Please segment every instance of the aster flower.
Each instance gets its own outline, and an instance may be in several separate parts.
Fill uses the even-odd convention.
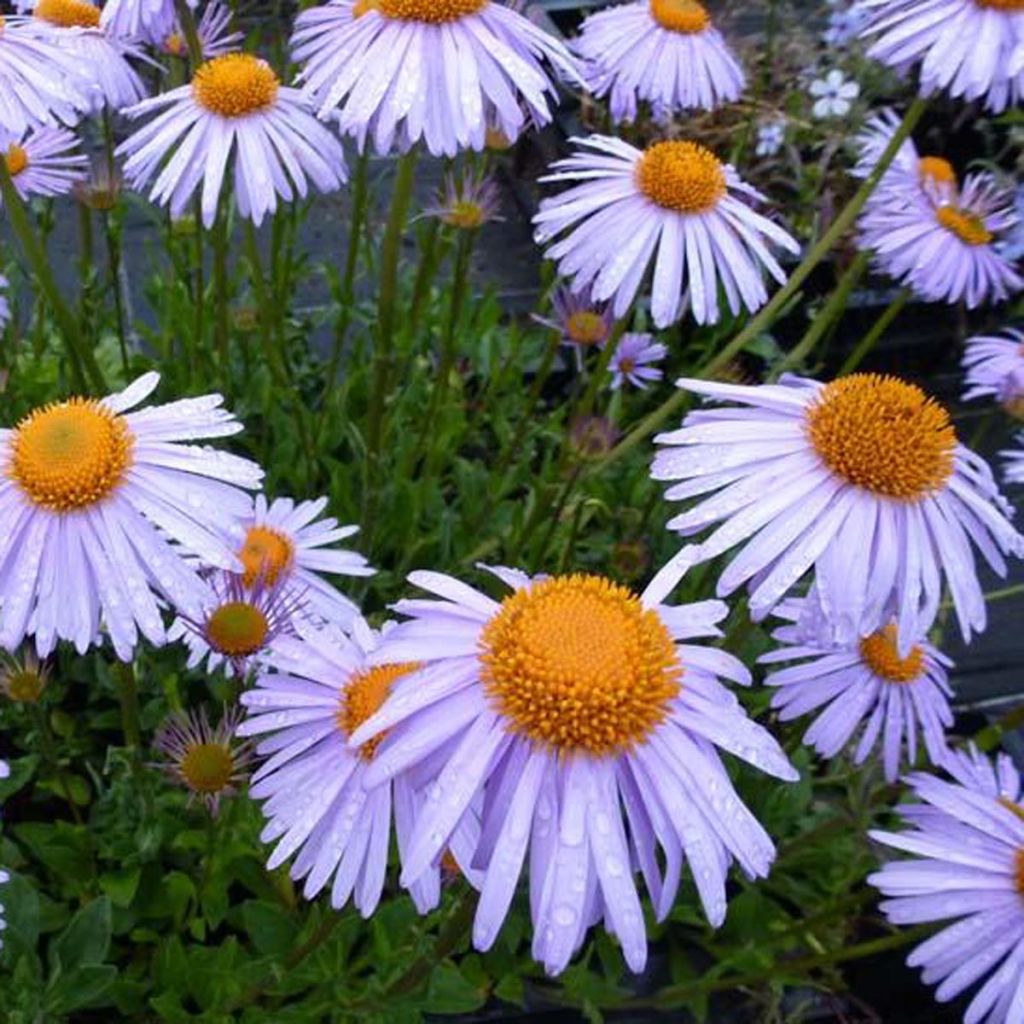
[[[755,150],[755,154],[760,157],[766,157],[773,156],[781,150],[785,140],[785,129],[786,125],[784,120],[778,119],[761,123],[758,128]]]
[[[0,148],[0,157],[5,163],[14,185],[23,200],[35,195],[53,197],[70,193],[78,181],[84,179],[88,162],[87,157],[78,150],[79,140],[75,133],[62,127],[43,126],[30,130],[27,135]]]
[[[21,658],[0,650],[0,688],[10,701],[20,704],[34,704],[38,702],[47,685],[49,673],[47,665],[39,660],[31,649],[26,649]]]
[[[609,96],[611,114],[615,122],[635,121],[640,100],[672,113],[695,109],[709,110],[739,98],[745,86],[745,75],[703,4],[695,0],[640,0],[608,8],[586,18],[574,46],[588,64],[593,91],[597,97]]]
[[[1024,332],[1011,328],[1006,328],[1005,337],[978,335],[967,340],[962,364],[966,371],[966,388],[963,395],[965,401],[983,397],[992,397],[1011,415],[1017,418],[1024,418]]]
[[[742,547],[717,580],[719,597],[749,583],[751,616],[760,621],[813,567],[816,588],[838,643],[850,641],[896,620],[901,658],[934,621],[946,582],[965,639],[986,625],[986,609],[974,562],[973,543],[996,573],[1006,575],[1005,554],[1024,555],[1024,540],[1009,522],[1010,507],[999,492],[985,461],[958,442],[946,410],[917,387],[892,376],[856,373],[825,384],[788,375],[776,384],[747,386],[683,379],[677,385],[695,394],[734,404],[730,408],[690,412],[681,429],[660,435],[652,475],[657,480],[680,481],[665,492],[670,501],[702,496],[700,502],[668,522],[669,528],[688,538],[719,524],[704,541],[687,544],[661,572],[670,581],[688,566]]]
[[[996,250],[997,235],[1016,224],[1010,193],[1000,188],[989,173],[969,174],[957,199],[935,204],[917,194],[908,194],[899,202],[888,189],[886,202],[868,207],[859,222],[859,246],[874,253],[879,270],[908,285],[926,301],[965,302],[970,309],[984,302],[1001,302],[1024,287],[1024,282],[1009,261]]]
[[[936,999],[945,1003],[977,985],[964,1017],[967,1024],[1016,1024],[1024,1007],[1024,818],[1020,775],[1007,755],[999,755],[995,765],[974,750],[949,755],[945,766],[954,781],[915,772],[906,779],[921,803],[905,804],[899,809],[909,828],[899,832],[874,831],[869,834],[877,841],[912,856],[887,863],[868,879],[886,898],[879,905],[891,923],[899,926],[953,920],[910,952],[908,966],[923,968],[923,982],[937,986]]]
[[[167,759],[159,764],[171,777],[189,790],[189,803],[201,801],[212,814],[217,814],[222,799],[235,793],[240,785],[248,776],[253,758],[251,743],[237,739],[242,713],[238,708],[226,709],[216,727],[211,725],[205,707],[197,711],[173,713],[164,723],[154,739],[154,747]]]
[[[256,753],[267,758],[253,777],[249,795],[263,803],[267,822],[260,839],[277,844],[267,864],[270,871],[297,854],[291,870],[292,879],[305,879],[303,895],[311,900],[333,879],[330,904],[339,909],[351,898],[364,917],[371,915],[379,902],[386,875],[392,815],[399,849],[408,848],[415,810],[426,798],[413,775],[398,775],[393,782],[370,789],[363,784],[381,740],[374,738],[352,750],[347,738],[379,708],[398,680],[414,671],[416,665],[375,663],[369,659],[379,645],[380,635],[357,617],[348,636],[334,626],[305,631],[302,637],[281,638],[252,689],[241,695],[249,717],[239,728],[240,735],[262,736]],[[440,857],[409,884],[411,896],[421,913],[437,905],[440,893]],[[479,827],[471,820],[452,836],[451,849],[460,868],[471,880],[477,876],[469,864]]]
[[[610,336],[614,325],[614,319],[610,307],[605,303],[594,303],[586,290],[578,294],[560,284],[552,294],[552,318],[532,317],[535,321],[561,334],[563,344],[572,348],[576,355],[577,367],[582,366],[582,350],[602,347]]]
[[[1004,450],[999,453],[1004,460],[1003,476],[1007,483],[1016,484],[1024,483],[1024,431],[1016,435],[1017,448]]]
[[[212,226],[229,165],[232,160],[235,201],[240,214],[258,224],[277,208],[277,196],[287,202],[307,194],[309,179],[323,192],[339,188],[346,180],[344,156],[339,140],[312,116],[297,90],[282,86],[271,65],[249,54],[229,53],[204,62],[194,73],[190,83],[144,101],[124,112],[132,119],[156,111],[156,116],[122,143],[116,152],[125,158],[124,174],[131,187],[142,188],[155,176],[150,198],[161,205],[169,204],[172,218],[180,217],[202,182],[202,215],[205,226]]]
[[[654,342],[651,334],[641,333],[624,333],[619,341],[611,360],[609,368],[612,374],[611,389],[618,390],[627,382],[637,388],[646,389],[648,383],[662,379],[663,371],[650,365],[663,359],[667,353],[666,345]]]
[[[481,833],[473,861],[483,875],[473,934],[475,948],[486,951],[496,939],[509,907],[529,848],[533,955],[554,975],[564,969],[591,925],[603,917],[620,942],[628,966],[638,972],[645,964],[647,944],[632,865],[638,864],[660,920],[670,911],[677,892],[683,858],[687,859],[708,920],[718,926],[726,914],[726,870],[734,858],[750,878],[765,875],[775,852],[770,839],[737,796],[716,748],[722,748],[782,779],[797,775],[771,735],[751,721],[717,676],[746,685],[750,677],[743,665],[725,651],[681,641],[720,634],[715,626],[728,612],[720,601],[668,608],[650,590],[639,596],[601,577],[579,575],[533,578],[515,570],[490,570],[514,591],[500,603],[456,579],[434,572],[413,572],[409,581],[442,599],[401,600],[395,609],[410,618],[387,633],[373,660],[378,664],[413,663],[423,666],[397,682],[383,706],[351,734],[350,747],[383,736],[365,780],[370,788],[407,771],[435,773],[403,857],[402,882],[415,881],[436,859],[475,801],[481,801]]]
[[[1005,259],[1016,262],[1024,258],[1024,185],[1017,185],[1014,191],[1013,206],[1016,222],[1003,236],[997,244],[997,250]]]
[[[423,215],[437,218],[447,225],[462,230],[476,230],[487,222],[504,220],[497,214],[500,207],[500,196],[496,183],[490,179],[478,179],[475,174],[470,173],[457,177],[453,174],[446,175],[443,187],[434,205],[424,209]]]
[[[173,32],[177,22],[174,0],[105,0],[101,14],[100,23],[105,32],[115,38],[132,41],[163,39]],[[198,0],[187,0],[188,5],[193,11],[198,6]]]
[[[100,9],[87,0],[38,0],[33,7],[31,17],[25,21],[25,29],[58,47],[76,60],[86,112],[94,115],[107,106],[115,112],[142,99],[146,94],[144,83],[129,62],[129,58],[146,59],[144,54],[127,42],[106,32],[100,25]]]
[[[251,515],[252,499],[239,488],[257,488],[263,472],[249,460],[184,442],[233,435],[242,427],[222,406],[221,395],[208,395],[132,411],[156,389],[160,375],[148,372],[120,392],[100,400],[75,398],[34,409],[14,429],[0,429],[0,519],[7,525],[0,537],[0,647],[13,651],[32,632],[40,657],[50,652],[58,639],[70,640],[81,653],[96,641],[101,619],[120,658],[130,659],[140,630],[153,644],[163,644],[165,635],[157,594],[186,615],[201,615],[209,589],[171,542],[213,566],[234,567],[237,561],[221,539],[227,523]]]
[[[654,263],[651,312],[657,328],[671,325],[688,305],[698,323],[714,323],[719,319],[718,292],[721,284],[731,311],[756,310],[768,299],[761,272],[763,266],[781,284],[785,275],[769,250],[770,243],[797,254],[799,245],[788,233],[749,207],[747,200],[764,198],[702,145],[684,141],[657,142],[642,151],[617,138],[596,135],[574,140],[580,148],[574,155],[553,165],[554,173],[541,180],[580,182],[557,196],[543,200],[534,219],[537,241],[548,246],[547,257],[558,262],[560,273],[571,278],[573,291],[588,290],[596,301],[612,300],[615,317],[624,316],[637,294],[649,264]]]
[[[205,661],[210,674],[223,667],[226,675],[245,676],[250,667],[259,663],[279,637],[294,631],[296,619],[305,611],[300,597],[283,576],[272,583],[259,576],[251,586],[246,585],[243,575],[222,569],[203,574],[209,584],[209,596],[200,617],[180,616],[172,624],[166,636],[169,642],[183,640],[189,651],[187,667],[194,670]]]
[[[861,729],[853,757],[856,764],[862,764],[877,746],[882,745],[885,777],[891,782],[896,780],[904,746],[908,764],[915,763],[919,735],[932,762],[940,765],[947,750],[944,730],[953,724],[947,670],[953,664],[922,636],[917,636],[905,657],[898,652],[895,624],[889,624],[863,638],[837,643],[831,640],[824,614],[812,591],[811,597],[784,601],[774,613],[788,622],[771,635],[781,646],[758,659],[763,665],[797,660],[801,662],[768,675],[764,684],[777,688],[771,703],[784,722],[820,710],[802,740],[824,758],[835,758]]]
[[[920,91],[923,96],[942,90],[965,100],[983,99],[988,109],[998,113],[1009,105],[1019,103],[1024,93],[1024,20],[1018,0],[862,0],[863,6],[873,16],[863,33],[878,37],[868,50],[869,56],[901,71],[920,63]]]
[[[361,149],[370,136],[378,153],[388,152],[395,142],[403,150],[422,139],[431,154],[453,156],[461,149],[484,149],[488,128],[499,128],[506,138],[516,139],[528,121],[541,125],[550,122],[556,89],[545,64],[567,79],[580,81],[573,59],[562,44],[509,6],[486,0],[333,0],[298,14],[291,42],[294,60],[302,66],[300,77],[307,95],[325,118],[337,107],[337,122],[343,134],[355,135]]]
[[[204,61],[222,55],[238,48],[245,38],[244,33],[231,30],[231,8],[215,0],[206,7],[196,27],[197,33]],[[188,58],[188,46],[184,31],[176,16],[169,26],[158,19],[147,34],[155,47],[165,55],[181,58]]]
[[[832,69],[823,78],[812,81],[809,87],[809,94],[814,100],[812,111],[813,115],[818,118],[841,117],[849,113],[852,103],[858,96],[860,91],[858,83],[846,79],[840,70]]]
[[[326,581],[320,574],[363,577],[373,575],[375,571],[360,553],[332,546],[357,533],[359,528],[354,525],[339,526],[333,517],[320,518],[327,504],[327,497],[296,503],[292,498],[275,498],[270,504],[262,493],[256,498],[253,516],[241,524],[243,536],[236,553],[244,569],[242,581],[249,589],[261,581],[269,588],[283,581],[286,597],[293,603],[301,603],[306,612],[345,627],[359,611],[357,605]]]
[[[27,18],[9,18],[0,25],[0,132],[8,136],[19,137],[32,127],[57,121],[73,124],[87,105],[83,92],[82,68],[79,58],[50,39],[36,37]]]

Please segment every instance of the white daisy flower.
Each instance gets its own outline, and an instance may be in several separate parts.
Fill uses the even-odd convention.
[[[847,80],[840,70],[833,69],[823,78],[814,80],[809,87],[809,93],[815,100],[812,109],[813,115],[818,118],[841,117],[846,115],[850,110],[852,102],[859,95],[860,89],[856,82]]]

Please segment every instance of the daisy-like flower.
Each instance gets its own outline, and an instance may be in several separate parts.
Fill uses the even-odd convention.
[[[87,106],[80,58],[50,39],[40,38],[32,31],[31,19],[11,18],[0,21],[0,132],[11,137],[21,137],[30,127],[61,121],[70,125],[79,119],[79,111]]]
[[[547,252],[578,293],[587,289],[596,301],[612,300],[615,317],[625,316],[637,293],[650,263],[654,264],[651,311],[655,326],[666,327],[679,318],[688,305],[699,324],[714,323],[719,319],[718,291],[721,284],[733,315],[745,308],[753,312],[767,301],[762,266],[781,284],[786,277],[768,247],[771,243],[795,254],[800,246],[787,232],[751,208],[747,200],[764,198],[702,145],[685,141],[658,141],[642,151],[619,139],[597,135],[574,140],[580,148],[574,155],[553,165],[554,172],[542,180],[580,182],[557,196],[543,200],[534,219],[538,243],[549,244]]]
[[[959,443],[946,410],[916,386],[890,376],[856,373],[826,384],[790,376],[773,385],[747,386],[683,379],[679,387],[734,406],[689,413],[681,429],[660,435],[652,475],[657,480],[680,481],[665,492],[670,501],[703,496],[693,507],[669,521],[669,528],[688,538],[720,523],[704,541],[687,544],[661,572],[670,580],[689,565],[715,558],[741,544],[741,549],[718,578],[719,597],[749,582],[751,616],[760,620],[814,567],[815,585],[837,642],[851,642],[896,620],[902,658],[935,621],[945,580],[965,638],[986,625],[985,603],[976,572],[972,543],[996,572],[1005,575],[1004,554],[1024,555],[1024,539],[1009,522],[1010,509],[984,460]]]
[[[687,859],[708,920],[718,926],[726,915],[726,874],[734,858],[750,878],[765,875],[775,853],[770,838],[738,798],[718,753],[720,747],[783,780],[797,775],[774,739],[751,720],[717,676],[747,685],[750,676],[741,663],[724,651],[685,642],[697,637],[721,635],[715,626],[728,612],[720,601],[668,608],[650,589],[640,596],[602,577],[577,575],[536,578],[501,568],[491,570],[514,591],[500,603],[456,579],[434,572],[413,572],[410,581],[442,599],[401,600],[395,609],[410,618],[387,633],[374,659],[378,664],[415,663],[423,667],[396,682],[384,705],[351,734],[351,747],[384,736],[365,778],[369,788],[408,771],[436,774],[419,809],[411,839],[403,854],[403,882],[413,882],[436,860],[475,801],[481,801],[481,835],[473,860],[483,877],[472,938],[477,949],[488,950],[500,932],[528,852],[534,955],[552,975],[562,971],[592,925],[603,917],[618,938],[630,969],[643,969],[647,948],[642,909],[632,873],[639,865],[659,919],[669,913],[677,892],[682,861]]]
[[[812,108],[813,115],[818,118],[843,117],[849,112],[853,101],[859,96],[859,85],[855,81],[847,80],[840,70],[832,69],[823,78],[812,81],[809,87],[809,92],[814,101]]]
[[[600,97],[609,96],[611,115],[616,122],[635,120],[640,100],[672,113],[695,109],[709,110],[739,98],[745,85],[744,73],[700,0],[640,0],[608,8],[585,19],[574,47],[589,65],[594,94]]]
[[[1003,475],[1007,483],[1016,484],[1024,483],[1024,432],[1016,434],[1017,448],[1004,450],[999,453],[1004,460]]]
[[[1018,419],[1024,418],[1024,332],[1011,328],[1006,328],[1005,337],[978,335],[967,340],[962,364],[966,370],[965,389],[962,399],[966,401],[984,397],[994,398],[1008,414]]]
[[[550,122],[556,89],[544,65],[570,80],[581,81],[573,58],[561,43],[513,9],[493,0],[333,0],[298,14],[291,42],[304,90],[324,118],[337,108],[337,123],[344,134],[355,135],[361,149],[370,136],[377,151],[385,154],[395,142],[403,150],[422,139],[432,154],[453,156],[461,149],[485,148],[488,128],[498,128],[506,138],[516,139],[529,120],[538,126]]]
[[[173,32],[177,22],[177,17],[174,0],[105,0],[100,19],[101,27],[114,38],[131,41],[164,39]],[[188,6],[194,10],[198,4],[198,0],[187,0]]]
[[[500,196],[496,183],[490,179],[479,179],[471,173],[458,177],[452,174],[446,175],[443,188],[438,196],[435,204],[422,212],[426,216],[436,217],[449,226],[462,230],[476,230],[487,222],[504,220],[498,213],[500,206]]]
[[[237,739],[242,713],[238,707],[224,712],[217,726],[211,726],[205,707],[198,711],[178,712],[169,716],[156,735],[153,745],[166,759],[159,764],[173,779],[189,789],[189,803],[196,801],[203,803],[211,814],[217,814],[222,799],[235,793],[240,785],[248,776],[253,758],[252,743]]]
[[[95,114],[107,107],[116,112],[129,105],[136,103],[146,95],[145,84],[130,64],[129,59],[146,59],[141,51],[103,29],[100,24],[100,9],[87,0],[38,0],[25,24],[27,30],[74,56],[78,65],[80,78],[85,84],[81,90],[85,100],[85,112]]]
[[[125,159],[124,174],[129,184],[140,190],[155,176],[150,198],[161,205],[169,204],[172,218],[180,218],[201,182],[202,223],[212,226],[229,165],[233,161],[234,196],[240,214],[258,225],[268,213],[276,211],[278,195],[286,202],[307,194],[309,179],[323,192],[340,188],[347,178],[341,142],[312,115],[296,89],[283,87],[270,64],[248,53],[229,53],[204,62],[195,72],[190,83],[140,103],[124,112],[132,119],[156,111],[156,116],[122,143],[116,152]]]
[[[78,150],[79,140],[75,132],[59,127],[43,126],[31,130],[26,136],[0,149],[0,159],[4,160],[15,187],[23,200],[35,195],[53,197],[70,193],[78,182],[85,178],[88,165],[88,158]]]
[[[762,157],[775,156],[781,149],[785,140],[785,120],[778,119],[765,122],[759,125],[755,148],[755,155]]]
[[[602,347],[610,336],[614,325],[614,317],[610,308],[606,303],[594,303],[586,290],[578,294],[564,286],[557,286],[552,295],[552,318],[533,317],[537,322],[561,334],[563,344],[572,348],[576,354],[578,366],[582,365],[582,354],[584,350]]]
[[[0,688],[10,701],[20,704],[34,704],[38,702],[48,682],[49,671],[45,663],[40,661],[31,649],[26,649],[22,657],[0,651]]]
[[[416,665],[375,663],[370,660],[381,639],[362,619],[355,619],[350,638],[334,626],[306,631],[302,637],[283,638],[274,645],[272,656],[253,687],[240,697],[250,716],[238,729],[241,735],[262,737],[256,753],[268,757],[253,777],[249,795],[265,802],[263,809],[268,821],[260,839],[277,843],[267,865],[272,870],[297,853],[291,872],[293,879],[305,879],[303,894],[311,900],[332,880],[331,905],[339,909],[351,898],[364,917],[372,914],[380,899],[386,875],[392,815],[399,849],[408,849],[416,808],[424,802],[423,786],[410,775],[400,775],[391,783],[372,788],[363,785],[381,740],[373,737],[355,750],[347,746],[350,735],[380,707],[398,680],[416,670]],[[440,857],[409,885],[411,895],[421,914],[437,905],[440,897]],[[451,851],[462,871],[472,880],[477,876],[469,864],[480,829],[472,819],[452,837]]]
[[[228,571],[216,570],[206,575],[210,586],[210,596],[200,617],[179,616],[172,624],[166,636],[169,642],[183,640],[189,651],[187,667],[194,670],[205,661],[210,674],[222,667],[227,675],[245,676],[250,667],[259,663],[279,637],[294,631],[296,619],[305,612],[302,602],[283,576],[271,583],[261,576],[250,587],[245,584],[243,575]]]
[[[1024,287],[1024,281],[995,246],[998,235],[1016,223],[1011,194],[997,185],[992,175],[981,173],[967,176],[961,193],[937,204],[921,194],[919,186],[911,186],[902,196],[893,188],[885,189],[882,202],[869,204],[859,222],[859,246],[874,253],[879,270],[910,286],[925,301],[964,302],[972,309],[984,302],[1001,302]]]
[[[884,773],[889,782],[896,780],[904,747],[909,765],[916,761],[918,737],[922,738],[930,760],[939,765],[946,752],[945,729],[953,725],[947,670],[953,664],[923,637],[918,637],[905,657],[898,652],[895,624],[889,624],[863,638],[843,643],[832,642],[819,604],[813,596],[785,601],[774,612],[788,623],[773,632],[773,639],[783,646],[760,657],[762,665],[801,660],[799,664],[768,674],[765,684],[778,688],[771,701],[785,722],[815,711],[821,711],[802,739],[825,759],[837,756],[862,725],[853,760],[861,765],[876,746],[882,745]]]
[[[618,390],[626,383],[641,389],[646,389],[648,383],[662,379],[664,371],[651,365],[663,359],[667,353],[666,345],[654,342],[651,334],[641,333],[625,333],[620,339],[611,360],[609,368],[612,374],[611,389]]]
[[[984,99],[987,108],[998,113],[1011,104],[1019,103],[1024,93],[1024,7],[1019,0],[862,0],[863,6],[873,16],[863,34],[879,36],[867,51],[869,56],[903,72],[920,62],[920,90],[922,95],[943,91],[966,100]]]
[[[224,408],[221,395],[209,395],[131,411],[155,390],[160,375],[149,372],[120,392],[100,400],[73,398],[34,409],[14,429],[0,429],[0,520],[7,524],[0,537],[0,647],[12,651],[32,632],[39,655],[46,656],[60,638],[69,640],[83,653],[96,639],[102,618],[119,658],[130,659],[140,630],[155,645],[166,641],[157,594],[185,615],[201,616],[209,589],[172,541],[210,566],[236,567],[236,558],[222,540],[227,524],[251,516],[252,500],[241,488],[258,488],[263,472],[251,461],[186,442],[232,435],[243,428]]]
[[[923,982],[938,986],[935,998],[944,1003],[978,985],[964,1017],[966,1024],[1019,1024],[1024,1013],[1024,809],[1021,805],[1021,778],[1008,755],[999,755],[995,764],[973,750],[949,755],[945,766],[954,781],[923,773],[912,774],[906,779],[921,803],[902,804],[899,811],[909,827],[901,832],[872,831],[872,839],[912,856],[887,863],[868,879],[886,897],[879,906],[892,924],[905,925],[954,920],[914,949],[908,958],[908,966],[923,968]]]
[[[245,38],[244,33],[231,30],[232,11],[226,5],[215,0],[206,7],[197,25],[197,34],[200,44],[203,58],[207,60],[222,55],[238,48]],[[175,18],[169,29],[158,21],[148,35],[153,45],[163,54],[180,58],[188,58],[188,44],[180,22]]]

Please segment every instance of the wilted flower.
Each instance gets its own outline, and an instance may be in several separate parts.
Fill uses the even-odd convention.
[[[846,79],[840,70],[832,69],[823,78],[812,81],[809,87],[810,96],[814,99],[812,110],[813,115],[818,118],[843,117],[850,111],[852,101],[858,97],[860,91],[858,83]]]
[[[88,160],[78,149],[80,141],[73,131],[59,127],[42,126],[31,130],[24,136],[0,148],[0,158],[4,161],[19,196],[24,200],[34,196],[52,197],[67,194],[84,178]]]
[[[27,648],[21,657],[0,651],[0,688],[9,699],[16,703],[34,704],[38,702],[46,686],[48,679],[48,667],[38,659],[33,651]]]
[[[111,163],[105,154],[92,160],[88,176],[75,182],[73,192],[76,200],[88,208],[99,211],[109,211],[116,206],[120,196],[122,185],[122,179],[116,168],[112,168]]]
[[[663,371],[651,365],[663,359],[667,352],[666,346],[653,341],[652,335],[644,333],[625,333],[621,337],[610,362],[610,370],[612,374],[611,388],[616,391],[626,382],[640,389],[646,389],[649,382],[660,380],[663,376]]]
[[[435,863],[472,808],[479,805],[482,826],[473,861],[483,875],[472,938],[482,952],[496,942],[530,849],[529,881],[534,955],[551,975],[562,971],[598,919],[615,933],[631,971],[643,970],[647,952],[644,918],[633,872],[640,868],[658,918],[663,920],[674,904],[685,856],[708,921],[717,927],[726,917],[726,873],[734,858],[750,878],[765,875],[775,853],[768,835],[738,797],[717,751],[723,748],[782,780],[798,777],[775,740],[751,720],[717,676],[746,685],[750,675],[741,663],[723,650],[691,643],[692,638],[721,635],[715,626],[728,612],[720,601],[668,608],[647,591],[640,595],[598,576],[530,577],[514,569],[491,569],[513,591],[500,602],[449,576],[433,572],[412,573],[409,581],[441,599],[400,600],[395,609],[410,618],[384,635],[375,663],[423,665],[395,683],[386,701],[349,737],[350,748],[381,738],[365,782],[369,789],[409,771],[431,779],[402,858],[402,883],[413,882]]]
[[[571,157],[553,164],[553,172],[541,180],[578,183],[555,197],[544,199],[534,219],[537,242],[547,245],[547,257],[558,262],[560,273],[572,279],[572,288],[599,301],[611,300],[615,316],[624,316],[632,304],[649,265],[653,262],[651,313],[656,327],[670,326],[688,307],[699,324],[714,323],[719,319],[718,293],[721,285],[731,312],[754,311],[768,299],[761,272],[764,268],[781,284],[786,276],[769,249],[771,243],[796,254],[800,246],[787,232],[753,210],[748,201],[764,198],[703,146],[689,141],[658,141],[642,151],[617,138],[594,135],[574,141],[579,148]]]
[[[198,711],[178,712],[168,717],[154,739],[154,747],[168,759],[159,765],[173,778],[189,789],[190,801],[201,801],[213,815],[217,813],[221,799],[233,794],[248,775],[253,756],[251,744],[236,738],[241,712],[238,708],[225,711],[216,727],[211,726],[205,707]]]
[[[567,287],[559,285],[552,294],[553,318],[533,317],[537,322],[560,333],[564,344],[576,350],[578,366],[581,350],[601,347],[610,336],[614,325],[614,318],[608,303],[594,303],[586,291],[577,294]]]
[[[503,220],[497,213],[500,206],[500,195],[496,184],[490,179],[479,179],[473,172],[457,177],[453,174],[446,175],[443,188],[434,205],[424,210],[424,215],[436,217],[449,226],[462,230],[476,230],[489,221]]]
[[[618,431],[608,419],[597,415],[581,415],[574,418],[569,427],[569,441],[574,452],[582,459],[595,459],[603,457],[613,448],[618,436]]]

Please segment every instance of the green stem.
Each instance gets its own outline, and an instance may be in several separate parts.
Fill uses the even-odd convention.
[[[410,309],[410,322],[414,325],[418,324],[423,305],[430,291],[439,262],[438,255],[438,243],[440,227],[438,218],[431,218],[426,227],[420,251],[419,265],[413,287]]]
[[[53,312],[67,351],[75,386],[84,391],[91,385],[99,392],[106,392],[106,382],[92,350],[81,336],[77,319],[65,302],[60,292],[44,247],[33,228],[30,216],[13,182],[5,160],[0,159],[0,189],[10,225]]]
[[[129,663],[118,663],[114,668],[115,683],[117,687],[121,713],[122,729],[125,745],[138,751],[141,745],[141,731],[137,685],[133,665]]]
[[[119,233],[113,219],[112,211],[104,210],[102,215],[115,308],[116,326],[123,371],[127,378],[130,374],[123,297],[121,283],[121,249]]]
[[[1024,703],[1012,709],[997,720],[978,731],[971,739],[980,751],[988,752],[999,746],[1005,734],[1014,732],[1024,726]]]
[[[725,347],[696,373],[699,378],[709,378],[729,364],[733,358],[770,326],[795,295],[813,270],[854,223],[857,216],[891,163],[900,147],[916,126],[926,108],[927,100],[919,97],[912,103],[899,126],[871,172],[825,233],[807,254],[786,283]],[[594,469],[599,470],[626,454],[660,427],[666,420],[685,406],[689,400],[689,393],[680,389],[645,418],[606,456],[594,464]]]
[[[887,306],[842,365],[837,376],[843,376],[853,372],[874,348],[877,343],[902,310],[912,294],[909,289],[903,287]]]
[[[222,382],[225,387],[230,387],[229,342],[228,278],[227,261],[227,215],[222,208],[218,212],[213,229],[213,267],[215,310],[215,339]]]
[[[202,45],[193,13],[186,0],[175,0],[176,13],[186,41],[189,53],[189,61],[193,71],[203,63],[203,52]]]

